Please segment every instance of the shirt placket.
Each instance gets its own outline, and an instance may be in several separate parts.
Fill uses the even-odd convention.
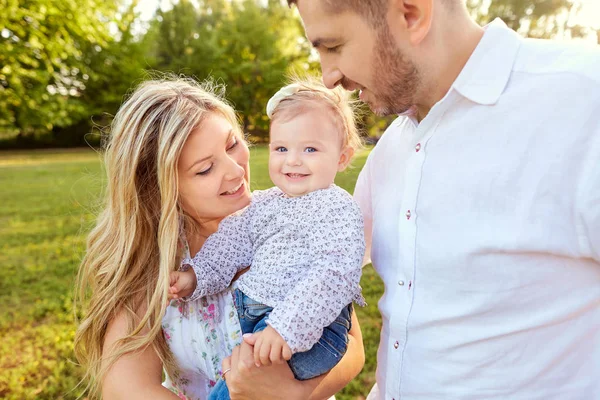
[[[388,359],[391,361],[392,371],[398,371],[387,375],[389,376],[386,399],[400,400],[402,392],[402,382],[404,371],[404,361],[406,347],[408,340],[408,326],[410,315],[415,298],[417,267],[417,257],[416,252],[418,228],[418,201],[422,178],[423,165],[426,161],[426,146],[436,130],[445,112],[451,103],[451,98],[438,103],[416,129],[414,135],[410,138],[411,154],[407,159],[405,173],[405,182],[398,222],[399,239],[398,258],[400,265],[396,279],[397,283],[395,302],[400,309],[395,318],[391,321],[390,355]]]

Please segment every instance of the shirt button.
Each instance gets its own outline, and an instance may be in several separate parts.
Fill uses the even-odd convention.
[[[394,348],[397,349],[398,349],[399,345],[399,343],[397,340],[394,344]]]
[[[411,217],[411,211],[409,210],[407,210],[406,215],[407,220],[409,220]]]
[[[415,145],[415,151],[418,152],[419,152],[421,148],[421,144],[420,143],[417,143],[416,147]]]
[[[402,286],[406,283],[405,282],[401,280],[397,282],[399,283],[398,284],[401,286]]]

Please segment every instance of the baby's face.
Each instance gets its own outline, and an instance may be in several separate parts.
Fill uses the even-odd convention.
[[[326,188],[333,183],[337,172],[345,168],[350,150],[342,148],[342,134],[324,110],[311,109],[286,121],[279,123],[276,119],[272,124],[270,134],[270,147],[269,170],[270,177],[274,184],[291,197],[301,196],[313,191]]]

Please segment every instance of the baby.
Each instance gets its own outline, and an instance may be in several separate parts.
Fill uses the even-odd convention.
[[[269,172],[274,188],[253,192],[251,204],[244,209],[222,220],[216,233],[210,236],[195,257],[181,263],[192,268],[171,273],[170,298],[195,299],[220,292],[228,287],[238,272],[251,265],[250,269],[235,282],[234,299],[243,333],[258,334],[254,349],[256,365],[287,361],[296,379],[306,380],[327,372],[337,364],[346,351],[352,312],[352,301],[365,305],[359,284],[365,247],[362,217],[358,206],[348,193],[334,184],[335,175],[347,167],[361,143],[347,95],[342,89],[330,90],[315,80],[297,80],[276,93],[268,102],[267,115],[271,118]],[[222,379],[211,392],[210,399],[226,399],[230,397]]]

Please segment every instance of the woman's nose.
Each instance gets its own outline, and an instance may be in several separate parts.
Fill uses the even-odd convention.
[[[231,180],[238,179],[242,178],[245,174],[245,170],[243,166],[238,163],[236,159],[229,157],[228,168],[226,176],[226,179]]]

